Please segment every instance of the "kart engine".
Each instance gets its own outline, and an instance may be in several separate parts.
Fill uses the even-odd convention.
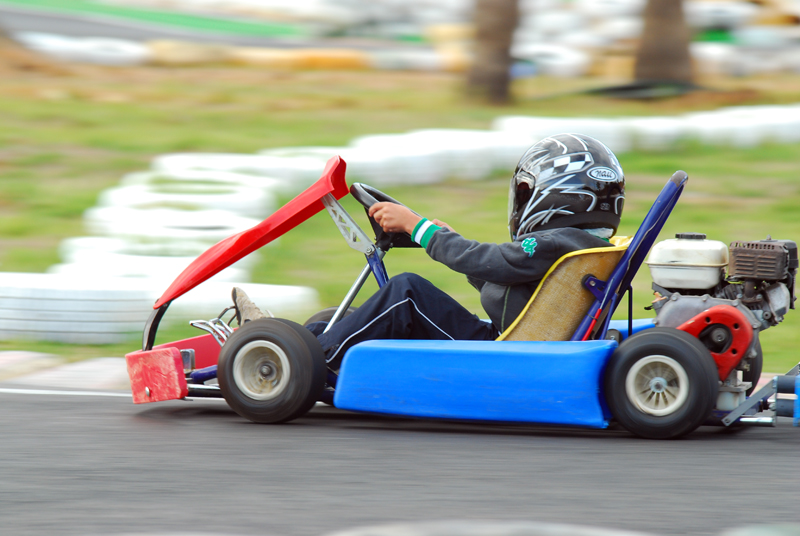
[[[703,309],[725,302],[732,306],[744,306],[758,322],[757,330],[762,331],[781,322],[789,309],[794,309],[795,296],[794,289],[798,266],[797,245],[794,241],[767,239],[753,242],[735,241],[727,248],[720,242],[706,239],[706,235],[698,233],[679,233],[674,240],[663,241],[655,245],[648,264],[653,278],[653,289],[666,299],[678,292],[684,299],[694,295],[703,304],[713,299],[713,304],[707,304]],[[666,321],[665,300],[659,300],[654,303],[658,321]]]
[[[659,242],[654,246],[648,261],[657,298],[652,307],[656,312],[656,326],[676,327],[717,305],[729,305],[741,312],[753,328],[753,339],[744,355],[740,355],[729,377],[723,381],[720,402],[724,391],[734,391],[729,394],[739,401],[744,388],[750,393],[753,387],[740,382],[737,370],[744,371],[743,381],[756,381],[760,373],[762,356],[758,333],[781,322],[789,309],[795,309],[795,281],[798,268],[797,244],[793,241],[768,239],[757,241],[735,241],[728,247],[722,242],[706,239],[706,235],[699,233],[678,233],[676,238]],[[734,338],[730,330],[712,326],[698,337],[713,354],[721,354],[731,347]],[[718,404],[718,409],[726,409],[734,400]]]

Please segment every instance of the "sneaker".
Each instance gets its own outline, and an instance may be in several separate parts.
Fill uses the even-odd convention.
[[[274,316],[267,310],[268,315],[258,308],[241,288],[235,287],[232,290],[232,298],[235,306],[236,318],[238,325],[241,326],[248,321]]]

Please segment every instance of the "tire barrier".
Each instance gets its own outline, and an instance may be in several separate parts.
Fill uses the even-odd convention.
[[[0,338],[7,340],[23,339],[30,340],[42,340],[65,343],[98,344],[118,343],[133,338],[136,332],[140,332],[151,310],[155,294],[142,280],[109,278],[64,276],[55,274],[35,274],[3,273],[0,282]]]
[[[261,220],[277,208],[274,194],[263,189],[229,183],[212,184],[208,183],[183,181],[170,181],[169,183],[151,184],[132,184],[108,189],[102,192],[98,200],[98,207],[124,207],[137,209],[163,207],[187,210],[224,210],[242,216]]]
[[[623,153],[632,149],[659,150],[669,150],[679,141],[693,140],[703,144],[739,147],[752,147],[770,143],[783,144],[800,142],[800,105],[729,107],[707,112],[691,113],[673,117],[642,117],[595,119],[510,116],[497,118],[492,125],[493,129],[527,135],[537,139],[560,132],[580,132],[603,140],[615,152]]]
[[[146,278],[156,278],[161,280],[163,288],[167,288],[172,280],[177,277],[197,256],[183,257],[124,255],[99,251],[92,254],[84,254],[79,256],[72,261],[54,265],[48,268],[48,273],[59,274],[65,276],[77,276],[93,274],[100,276]],[[242,266],[234,265],[223,270],[215,276],[218,280],[231,282],[250,281],[250,266],[253,262],[249,262]]]
[[[409,132],[407,136],[416,143],[436,149],[441,155],[447,176],[467,180],[477,180],[485,178],[498,169],[511,169],[517,162],[522,154],[534,141],[524,136],[516,136],[511,133],[460,129],[423,129]]]
[[[647,118],[631,118],[626,120],[626,124],[631,133],[632,142],[635,147],[646,151],[664,151],[674,146],[677,142],[685,137],[686,129],[685,122],[680,119],[669,117],[651,117]]]
[[[455,129],[424,129],[401,134],[372,135],[355,138],[349,147],[300,147],[264,150],[260,154],[277,158],[315,158],[321,167],[330,156],[338,154],[346,161],[349,180],[367,182],[375,185],[426,184],[434,183],[453,177],[465,180],[476,180],[486,177],[499,167],[506,168],[515,164],[521,154],[530,144],[527,139],[503,132]]]
[[[183,240],[176,242],[152,241],[153,240],[136,241],[118,237],[89,236],[64,239],[59,245],[59,256],[65,263],[72,263],[79,262],[87,256],[94,255],[99,252],[140,256],[171,257],[178,256],[194,258],[207,249],[207,244],[202,241]],[[238,262],[246,262],[246,258]]]
[[[318,179],[320,171],[319,158],[306,156],[280,157],[256,154],[208,153],[173,153],[156,157],[152,162],[151,167],[153,171],[176,178],[188,173],[203,172],[220,172],[253,175],[257,177],[276,179],[279,190],[284,193],[298,193]]]
[[[192,211],[164,208],[143,209],[124,207],[107,206],[88,209],[84,214],[84,221],[87,229],[91,233],[102,236],[123,237],[141,239],[177,241],[182,240],[197,240],[211,245],[231,235],[247,229],[259,223],[258,219],[241,217],[224,210],[202,210]]]
[[[270,192],[279,191],[286,186],[281,179],[245,173],[230,172],[213,169],[196,169],[167,165],[167,173],[155,171],[134,172],[123,176],[120,182],[120,186],[160,184],[172,184],[189,183],[193,185],[233,185],[253,188]],[[192,155],[185,155],[201,160],[208,154],[204,153],[196,153]],[[160,157],[154,161],[154,168],[159,168]]]
[[[39,340],[78,344],[110,344],[134,340],[139,336],[156,300],[166,287],[164,278],[111,277],[94,274],[46,274],[2,273],[0,280],[0,340]],[[231,303],[230,294],[232,286],[241,286],[256,303],[277,315],[286,316],[318,309],[318,295],[312,288],[244,283],[233,283],[213,278],[189,292],[173,303],[164,319],[164,323],[200,318],[213,318]]]
[[[632,150],[632,134],[626,127],[622,120],[614,119],[541,117],[511,116],[496,118],[492,125],[495,130],[514,133],[533,139],[538,140],[554,134],[568,132],[578,132],[601,140],[616,153],[623,153]]]
[[[380,178],[376,175],[376,184],[382,185],[393,184],[428,184],[440,182],[446,178],[447,172],[442,156],[442,152],[413,139],[404,134],[386,134],[360,137],[353,140],[350,145],[357,150],[350,152],[353,156],[360,155],[363,163],[365,157],[372,159],[372,163],[384,162],[386,170]]]
[[[537,140],[559,132],[580,132],[603,140],[615,153],[624,153],[635,149],[661,151],[672,149],[679,142],[693,140],[701,143],[745,147],[768,143],[795,143],[800,141],[800,105],[775,106],[731,107],[713,111],[670,117],[578,118],[516,116],[499,117],[492,122],[492,130],[426,129],[399,134],[383,134],[358,137],[345,147],[292,147],[262,150],[258,155],[234,154],[169,154],[158,157],[152,162],[153,172],[189,180],[193,177],[228,177],[232,180],[271,180],[277,182],[276,191],[295,194],[314,181],[327,159],[336,154],[341,155],[348,164],[349,179],[380,185],[433,183],[449,178],[472,180],[483,178],[498,170],[507,171],[513,167],[524,150]]]
[[[92,37],[77,38],[50,34],[29,32],[16,34],[15,38],[28,48],[63,61],[114,66],[128,66],[145,64],[150,61],[152,57],[148,47],[138,42],[119,39]]]

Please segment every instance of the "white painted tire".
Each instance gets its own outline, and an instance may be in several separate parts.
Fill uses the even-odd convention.
[[[185,182],[154,185],[133,185],[110,188],[100,194],[97,207],[121,207],[141,209],[160,207],[183,207],[187,210],[224,210],[240,216],[262,219],[274,211],[277,203],[273,194],[264,190],[250,187],[228,184],[201,184]]]

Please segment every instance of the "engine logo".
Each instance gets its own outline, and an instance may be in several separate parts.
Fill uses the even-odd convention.
[[[588,175],[594,179],[604,182],[614,182],[618,180],[618,174],[613,170],[609,168],[605,167],[596,167],[588,171]]]

